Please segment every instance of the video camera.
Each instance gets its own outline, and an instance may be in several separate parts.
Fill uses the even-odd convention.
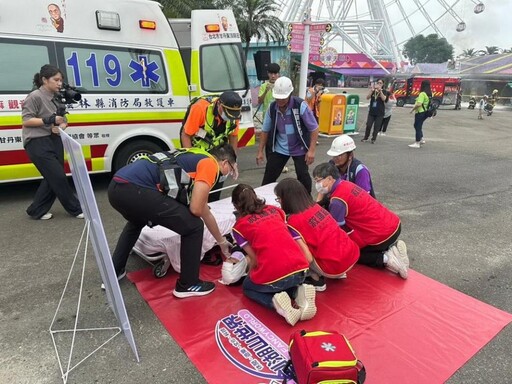
[[[73,104],[81,100],[81,94],[76,87],[71,86],[65,82],[62,88],[59,92],[54,98],[54,103],[57,107],[57,116],[63,116],[67,113],[66,106],[69,104]]]

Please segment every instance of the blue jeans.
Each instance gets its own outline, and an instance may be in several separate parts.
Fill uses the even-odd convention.
[[[303,283],[306,275],[304,271],[296,273],[274,282],[270,284],[255,284],[248,275],[243,282],[243,291],[246,296],[268,308],[273,309],[272,299],[275,294],[283,291],[287,292],[291,299],[295,299],[297,292],[297,287]]]
[[[425,119],[424,113],[416,113],[415,116],[414,122],[414,126],[416,134],[415,136],[416,142],[420,142],[423,137],[422,129],[423,123],[424,122],[426,118]]]

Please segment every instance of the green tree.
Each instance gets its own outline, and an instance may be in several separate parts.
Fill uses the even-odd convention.
[[[485,48],[486,54],[490,55],[494,54],[498,54],[499,52],[499,48],[496,46],[486,46]]]
[[[462,55],[467,58],[476,56],[477,55],[477,51],[473,48],[471,48],[463,50]]]
[[[449,44],[445,38],[441,38],[436,34],[427,35],[426,37],[420,34],[410,39],[405,43],[403,51],[404,56],[410,59],[412,64],[423,63],[442,63],[452,59],[454,50],[452,45]]]
[[[182,0],[178,1],[170,0],[157,0],[162,4],[164,13],[167,17],[172,18],[190,18],[192,9],[215,9],[214,0]]]
[[[242,41],[245,45],[244,49],[246,61],[248,54],[251,38],[255,36],[258,40],[263,39],[268,42],[283,42],[285,38],[285,26],[281,20],[273,15],[278,13],[278,5],[272,0],[237,0],[233,1],[225,0],[219,0],[216,2],[217,8],[231,8],[235,15]]]

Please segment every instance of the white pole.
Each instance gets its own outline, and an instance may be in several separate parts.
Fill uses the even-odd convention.
[[[298,97],[305,98],[307,86],[308,68],[309,61],[310,43],[310,27],[311,23],[310,16],[308,13],[303,24],[305,26],[304,33],[304,38],[303,51],[301,57],[300,77],[299,82],[299,92]]]

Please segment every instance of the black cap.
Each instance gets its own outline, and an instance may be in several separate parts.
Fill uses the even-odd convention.
[[[242,102],[242,99],[239,94],[233,91],[227,91],[220,94],[219,101],[223,108],[227,116],[235,120],[240,119]]]
[[[279,73],[280,71],[280,66],[276,63],[270,63],[267,68],[267,72],[272,73]]]

